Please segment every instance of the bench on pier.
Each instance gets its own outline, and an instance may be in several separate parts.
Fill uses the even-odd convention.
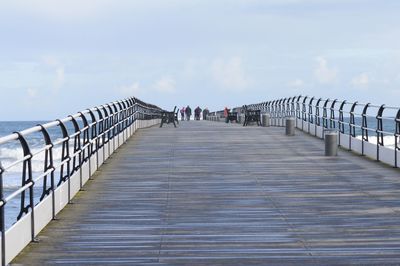
[[[236,112],[228,112],[228,115],[226,119],[227,124],[229,122],[234,122],[232,121],[238,122],[238,113]]]
[[[250,122],[256,122],[258,126],[261,126],[261,119],[260,121],[261,111],[259,110],[247,110],[246,108],[245,113],[245,117],[244,121],[243,126],[247,126],[249,123]]]
[[[177,107],[175,106],[173,111],[162,111],[161,114],[161,121],[160,128],[162,127],[164,123],[170,124],[168,123],[173,123],[174,127],[176,127],[176,123],[174,122],[177,122],[178,118],[177,113],[178,115]]]

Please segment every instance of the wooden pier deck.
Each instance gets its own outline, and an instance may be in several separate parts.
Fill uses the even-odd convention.
[[[37,265],[49,264],[168,265],[346,265],[352,264],[377,265],[400,264],[400,171],[341,150],[337,158],[323,157],[323,141],[300,132],[293,137],[286,137],[282,128],[243,127],[239,125],[201,121],[181,122],[178,128],[169,127],[144,129],[131,139],[107,162],[67,208],[58,215],[59,220],[51,222],[39,235],[40,243],[32,243],[14,260],[12,264]]]

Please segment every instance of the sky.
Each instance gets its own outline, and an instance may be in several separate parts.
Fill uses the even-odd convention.
[[[193,107],[200,106],[215,110],[299,95],[306,95],[318,97],[399,106],[400,64],[400,0],[190,0],[66,0],[5,0],[0,2],[0,120],[49,120],[64,117],[90,107],[133,96],[167,109],[189,105]]]

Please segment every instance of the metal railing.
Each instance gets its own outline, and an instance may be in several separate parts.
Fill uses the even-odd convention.
[[[68,117],[43,124],[0,138],[0,147],[16,141],[22,149],[22,157],[7,164],[2,164],[0,157],[0,219],[1,241],[1,265],[7,265],[29,242],[34,241],[37,234],[51,219],[55,219],[57,214],[66,204],[71,202],[72,197],[82,188],[84,184],[111,154],[131,136],[137,129],[160,123],[160,115],[163,110],[154,105],[143,102],[136,98],[129,98],[82,111]],[[21,185],[13,189],[5,191],[4,182],[8,171],[16,167],[20,169],[21,179]],[[6,208],[9,202],[20,199],[18,214],[14,223],[10,228],[6,228]],[[37,173],[32,170],[32,161],[35,157],[44,154],[43,171]],[[29,142],[29,135],[40,134],[44,146],[34,150]],[[54,155],[55,146],[61,148],[60,158],[56,159]],[[57,140],[50,132],[55,130],[59,131]],[[29,238],[23,235],[29,231]],[[35,217],[40,210],[40,217]]]
[[[336,130],[339,134],[339,145],[350,150],[383,162],[387,163],[397,168],[399,166],[400,144],[400,107],[396,107],[383,105],[375,105],[370,103],[350,102],[345,100],[331,99],[325,99],[300,95],[292,97],[279,99],[253,104],[246,105],[246,108],[261,111],[269,114],[271,126],[284,126],[286,117],[296,117],[296,127],[301,130],[318,137],[323,138],[326,130]],[[224,111],[218,111],[210,114],[217,115]],[[233,109],[242,110],[241,106]]]

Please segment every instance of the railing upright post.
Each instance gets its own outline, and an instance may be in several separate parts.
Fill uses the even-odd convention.
[[[397,169],[398,165],[398,158],[397,154],[400,149],[398,141],[399,141],[400,131],[400,109],[399,109],[396,116],[395,121],[395,166]]]
[[[283,127],[284,125],[284,123],[286,115],[286,104],[287,98],[285,98],[282,100],[281,107],[281,115],[280,113],[281,119],[280,119],[281,121]]]
[[[296,97],[292,97],[291,104],[290,112],[290,116],[295,117],[295,101]]]
[[[322,98],[319,98],[316,103],[315,108],[315,135],[316,137],[318,133],[317,128],[318,127],[320,126],[320,119],[321,121],[320,114],[320,105],[319,107],[321,100],[322,102]]]
[[[309,102],[308,107],[308,131],[309,135],[311,133],[310,130],[311,132],[310,128],[312,123],[313,125],[313,106],[312,104],[315,98],[316,97],[312,97]]]
[[[102,114],[99,108],[98,107],[94,108],[96,109],[99,119],[98,123],[98,133],[96,139],[96,144],[97,150],[96,155],[96,159],[97,169],[99,166],[99,149],[103,147],[104,145],[104,141],[103,143],[102,137],[104,134],[104,119]],[[103,149],[104,151],[104,148]],[[104,158],[103,159],[104,161]]]
[[[304,123],[306,120],[307,116],[306,105],[306,101],[308,97],[309,96],[305,96],[303,99],[302,106],[302,111],[301,109],[302,115],[301,113],[302,126],[301,130],[304,131]]]
[[[89,132],[88,137],[89,135],[89,148],[90,146],[89,153],[89,159],[88,157],[89,163],[89,178],[91,178],[93,173],[92,170],[92,162],[91,158],[94,153],[98,151],[97,150],[96,142],[94,143],[92,142],[96,141],[97,137],[97,122],[96,118],[94,114],[91,110],[88,110],[92,121],[90,124]]]
[[[104,112],[103,129],[103,134],[102,138],[103,146],[103,161],[107,160],[106,159],[106,146],[108,150],[108,152],[107,159],[109,155],[109,148],[110,150],[109,141],[109,116],[106,108],[103,104],[101,107],[103,114]]]
[[[6,265],[6,249],[5,230],[5,212],[4,207],[5,209],[5,203],[3,187],[3,177],[4,169],[0,160],[0,205],[1,203],[0,210],[0,220],[1,240],[1,265],[4,266]]]
[[[358,103],[359,102],[354,102],[350,110],[350,114],[349,131],[349,150],[352,150],[352,137],[354,137],[354,139],[356,135],[355,130],[355,109]]]
[[[90,153],[89,134],[89,124],[87,120],[87,119],[83,113],[84,112],[81,112],[79,113],[83,123],[83,127],[84,129],[82,133],[83,135],[82,146],[83,144],[82,155],[82,162],[81,166],[88,160],[90,160]],[[81,191],[83,187],[83,174],[82,167],[80,167],[80,187]],[[87,150],[87,156],[86,153],[86,148]],[[85,146],[88,145],[88,147]]]
[[[29,208],[31,211],[31,242],[38,242],[35,238],[35,221],[34,198],[34,186],[35,184],[32,177],[32,154],[30,150],[29,146],[26,140],[23,135],[18,132],[14,132],[18,135],[18,140],[19,140],[23,151],[24,157],[28,158],[24,160],[23,165],[22,181],[23,185],[30,184],[29,189],[29,204],[25,207],[25,190],[21,194],[21,207],[20,212],[17,218],[18,220],[22,217],[24,213],[27,214],[29,213]]]
[[[331,128],[335,128],[336,130],[335,115],[335,110],[334,108],[337,101],[337,99],[335,99],[332,103],[330,109],[330,123],[329,127]]]
[[[289,97],[287,101],[286,102],[286,112],[285,116],[290,116],[291,112],[291,105],[292,97]]]
[[[338,145],[341,146],[341,135],[345,133],[344,128],[344,119],[343,110],[346,103],[346,100],[344,100],[341,104],[339,108],[339,117],[338,124],[339,132],[338,141]]]
[[[327,99],[324,104],[323,107],[323,114],[322,118],[323,124],[323,128],[327,129],[328,127],[327,109],[327,104],[329,103],[330,99]]]
[[[276,107],[275,104],[276,100],[274,100],[273,102],[272,100],[271,107],[271,112],[272,122],[273,126],[276,126],[276,110],[275,112]]]
[[[80,137],[81,133],[78,122],[77,123],[76,119],[71,115],[69,116],[73,125],[74,129],[75,136],[73,138],[74,142],[73,143],[73,151],[72,166],[71,175],[81,167],[82,159],[81,146],[81,142]],[[79,153],[78,154],[78,155],[75,154]]]
[[[61,183],[67,181],[68,187],[68,203],[71,203],[71,185],[70,180],[71,174],[70,163],[71,161],[69,143],[70,137],[69,137],[67,129],[65,125],[62,121],[58,119],[57,121],[58,121],[64,139],[65,139],[62,144],[62,152],[61,161],[62,163],[60,173],[60,179],[58,185],[61,185]],[[66,160],[66,173],[64,176],[65,163],[64,163]]]
[[[376,116],[377,122],[376,134],[377,140],[377,144],[376,142],[377,148],[377,161],[381,160],[380,159],[380,146],[384,146],[383,129],[383,121],[382,116],[383,118],[383,112],[385,108],[385,105],[381,105],[378,111]]]
[[[296,106],[296,127],[299,128],[298,121],[300,118],[301,120],[301,116],[300,111],[301,113],[300,106],[300,98],[302,97],[301,95],[297,97]]]
[[[51,190],[52,196],[52,218],[54,221],[55,217],[55,189],[54,174],[55,168],[54,170],[53,151],[53,144],[51,140],[50,136],[47,130],[43,125],[38,125],[41,127],[41,131],[43,135],[46,146],[49,145],[50,147],[45,152],[45,158],[44,173],[51,169],[50,178],[50,190],[47,189],[47,174],[44,178],[43,183],[43,191],[40,200],[43,200],[45,196],[49,194]]]
[[[112,103],[114,113],[113,114],[113,124],[112,122],[113,130],[113,143],[114,149],[115,151],[116,143],[115,137],[117,137],[117,143],[119,148],[119,142],[118,121],[118,114],[119,114],[117,109],[114,103]]]
[[[367,110],[370,104],[371,103],[367,103],[364,107],[362,113],[362,124],[361,128],[362,132],[362,155],[365,155],[364,148],[364,141],[367,141],[368,143],[368,131],[367,114]]]
[[[276,107],[277,116],[278,126],[284,126],[282,125],[281,112],[281,105],[282,99],[281,99],[276,102],[277,108]]]

